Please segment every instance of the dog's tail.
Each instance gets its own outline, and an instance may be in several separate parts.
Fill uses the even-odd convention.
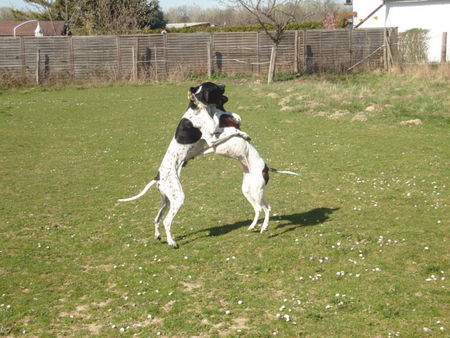
[[[296,176],[300,176],[299,174],[291,171],[282,170],[278,170],[273,168],[268,167],[269,171],[283,174],[287,174]]]
[[[154,185],[157,181],[156,179],[152,179],[154,180],[150,181],[140,193],[132,197],[123,199],[120,199],[117,201],[122,202],[126,202],[130,201],[135,200],[141,197],[150,189],[152,185]]]

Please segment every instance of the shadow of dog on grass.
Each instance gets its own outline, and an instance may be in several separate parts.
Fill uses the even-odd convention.
[[[275,237],[287,232],[293,231],[300,227],[317,225],[328,221],[332,213],[340,209],[341,208],[330,208],[323,207],[319,208],[316,208],[306,212],[287,215],[272,216],[269,220],[279,222],[273,229],[283,229],[283,231],[269,235],[269,238]],[[199,230],[182,237],[193,235],[204,232],[208,232],[210,233],[202,237],[218,236],[223,235],[243,227],[248,227],[252,220],[247,220],[245,221],[240,221],[235,223],[207,228]]]
[[[319,208],[316,208],[304,213],[292,214],[293,215],[276,216],[272,218],[280,223],[274,228],[277,229],[287,228],[283,230],[283,231],[269,235],[269,238],[275,237],[280,235],[284,233],[292,231],[299,227],[312,226],[324,223],[329,220],[331,214],[339,210],[341,208],[330,208],[323,207]]]

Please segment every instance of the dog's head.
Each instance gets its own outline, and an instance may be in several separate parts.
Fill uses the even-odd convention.
[[[188,92],[188,99],[193,103],[199,107],[205,107],[209,105],[215,105],[218,109],[224,110],[223,105],[229,100],[224,94],[225,90],[225,86],[220,84],[216,84],[211,82],[206,82],[196,87],[191,87]]]

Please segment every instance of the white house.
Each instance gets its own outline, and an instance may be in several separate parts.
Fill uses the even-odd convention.
[[[190,22],[186,23],[170,23],[166,24],[166,28],[171,29],[171,28],[176,29],[183,28],[202,27],[209,27],[212,25],[208,22]]]
[[[353,0],[353,10],[357,15],[354,21],[354,25],[356,25],[365,19],[371,13],[381,5],[384,5],[376,11],[369,19],[360,26],[360,28],[383,27],[398,27],[399,33],[414,28],[427,29],[429,39],[428,44],[429,48],[428,57],[429,61],[440,61],[442,33],[447,31],[450,38],[450,0]],[[447,60],[450,55],[450,41],[447,44]]]

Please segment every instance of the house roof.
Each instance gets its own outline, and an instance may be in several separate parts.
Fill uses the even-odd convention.
[[[43,32],[43,36],[59,36],[65,34],[65,21],[39,21],[39,24]],[[14,28],[19,25],[26,21],[0,21],[0,36],[13,36]],[[16,36],[35,36],[35,32],[38,22],[34,21],[17,28],[16,31]]]
[[[445,0],[384,0],[384,2],[422,2],[439,1],[447,1]]]

